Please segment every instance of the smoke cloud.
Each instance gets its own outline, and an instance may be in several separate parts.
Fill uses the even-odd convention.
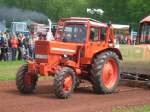
[[[13,21],[27,20],[31,19],[30,20],[43,22],[47,21],[47,17],[43,14],[39,12],[35,11],[24,10],[14,7],[10,8],[6,7],[1,7],[0,10],[0,20]]]

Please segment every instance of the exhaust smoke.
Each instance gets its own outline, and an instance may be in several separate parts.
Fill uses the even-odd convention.
[[[36,11],[32,11],[20,9],[15,7],[10,8],[8,7],[1,7],[0,10],[0,20],[12,21],[16,21],[29,20],[29,19],[33,21],[42,22],[48,21],[47,20],[47,16],[46,16],[42,13]]]

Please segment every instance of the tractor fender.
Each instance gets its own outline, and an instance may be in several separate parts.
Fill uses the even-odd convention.
[[[76,75],[80,75],[81,73],[81,69],[78,67],[73,66],[69,65],[65,65],[64,67],[68,67],[72,69],[75,73]]]
[[[120,60],[123,60],[122,55],[119,49],[115,48],[109,48],[105,49],[101,51],[96,53],[94,56],[96,56],[96,55],[106,51],[111,51],[115,52],[118,56]]]

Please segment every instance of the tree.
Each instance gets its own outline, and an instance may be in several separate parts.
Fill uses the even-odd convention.
[[[6,0],[0,0],[0,2],[1,6],[12,7],[16,7],[27,10],[36,11],[41,12],[54,21],[57,21],[59,17],[69,17],[74,16],[79,17],[90,17],[106,22],[112,21],[112,23],[129,24],[134,25],[132,26],[137,27],[137,25],[141,19],[150,14],[150,10],[149,5],[150,7],[150,1],[148,0]],[[104,15],[102,16],[97,16],[89,15],[86,13],[86,9],[89,8],[100,8],[104,10]]]

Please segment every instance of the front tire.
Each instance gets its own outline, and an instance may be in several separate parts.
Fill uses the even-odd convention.
[[[106,51],[96,56],[93,60],[91,74],[91,78],[93,86],[93,88],[94,92],[98,93],[102,93],[106,94],[114,92],[118,85],[120,78],[120,62],[118,58],[118,57],[115,52],[110,51]]]
[[[75,76],[76,78],[74,70],[72,70],[72,69],[68,67],[65,67],[57,73],[55,74],[53,88],[54,88],[54,92],[57,97],[62,99],[66,99],[69,98],[75,87],[76,82],[75,78],[76,80]]]
[[[16,76],[16,85],[18,89],[21,93],[28,94],[32,93],[36,86],[36,84],[38,77],[36,74],[32,74],[28,73],[28,65],[22,65],[19,69]]]

